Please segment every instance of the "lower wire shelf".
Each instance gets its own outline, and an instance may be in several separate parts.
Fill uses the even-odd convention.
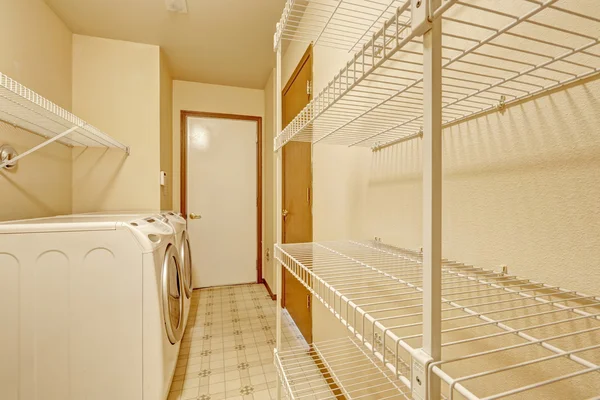
[[[316,400],[333,399],[341,400],[346,399],[410,399],[410,389],[397,380],[390,370],[382,366],[374,355],[367,352],[356,339],[348,337],[324,342],[295,347],[275,353],[275,364],[281,380],[284,391],[288,399],[312,399]]]
[[[600,298],[500,272],[487,270],[444,259],[442,266],[442,360],[429,366],[427,379],[441,378],[441,397],[451,399],[597,399],[600,392]],[[275,258],[345,325],[375,362],[384,370],[389,370],[406,388],[411,386],[411,366],[414,354],[422,347],[423,298],[422,289],[422,257],[420,253],[375,242],[338,242],[276,245]]]

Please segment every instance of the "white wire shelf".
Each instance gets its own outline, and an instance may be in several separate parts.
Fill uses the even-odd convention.
[[[80,147],[100,147],[119,148],[129,154],[129,148],[93,126],[31,90],[0,72],[0,120],[20,127],[34,133],[69,146]]]
[[[371,36],[378,31],[389,18],[395,14],[397,8],[409,2],[408,0],[288,0],[286,4],[275,34],[275,48],[282,40],[289,41],[311,42],[315,45],[318,45],[355,52],[370,40]]]
[[[411,399],[409,389],[400,382],[396,378],[387,368],[382,368],[376,357],[365,351],[354,338],[343,338],[275,352],[275,364],[281,379],[283,389],[288,399],[313,399],[317,400],[334,399],[402,399],[407,400]]]
[[[600,9],[595,1],[551,0],[446,0],[435,13],[435,18],[442,18],[442,45],[443,67],[442,75],[443,127],[572,83],[600,73]],[[419,136],[423,118],[423,62],[421,37],[413,33],[410,27],[410,1],[387,3],[397,7],[394,14],[370,38],[360,40],[361,48],[329,83],[275,139],[275,150],[292,140],[297,141],[371,147],[377,149]],[[344,41],[347,35],[336,30],[331,26],[332,36]],[[323,32],[328,31],[332,19],[323,18],[325,27],[317,26]],[[369,18],[356,22],[356,26],[370,26]],[[283,19],[286,15],[296,2],[289,1]],[[302,29],[304,20],[298,20],[298,30]],[[341,7],[344,2],[330,0]]]
[[[442,361],[430,365],[429,376],[439,376],[442,380],[442,395],[447,398],[488,399],[594,399],[600,392],[600,298],[523,278],[444,260],[442,270]],[[415,351],[422,347],[422,273],[420,253],[384,245],[379,242],[351,242],[340,242],[276,245],[275,257],[333,313],[380,363],[394,373],[404,385],[411,387],[411,361]]]

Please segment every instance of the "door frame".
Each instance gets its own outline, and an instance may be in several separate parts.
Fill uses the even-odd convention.
[[[180,209],[183,216],[187,222],[187,175],[188,143],[187,120],[189,117],[240,120],[253,121],[257,122],[256,164],[257,216],[257,242],[256,246],[257,250],[256,268],[257,272],[256,282],[261,284],[263,279],[262,268],[262,221],[263,207],[262,184],[262,117],[237,114],[216,113],[184,110],[181,110],[180,118]]]

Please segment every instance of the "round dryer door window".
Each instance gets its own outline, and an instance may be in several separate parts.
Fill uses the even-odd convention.
[[[191,249],[188,235],[186,231],[184,231],[183,238],[181,245],[181,255],[180,255],[183,265],[183,281],[185,293],[188,299],[191,296],[193,288],[192,277],[192,262]]]
[[[162,283],[161,288],[162,294],[163,316],[167,335],[171,343],[175,344],[181,339],[183,332],[183,301],[181,283],[180,267],[177,253],[173,245],[168,245],[162,268]]]

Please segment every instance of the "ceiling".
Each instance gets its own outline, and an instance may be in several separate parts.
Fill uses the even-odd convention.
[[[286,0],[187,0],[188,14],[171,13],[166,10],[165,0],[44,0],[74,33],[85,35],[157,45],[164,49],[173,79],[243,87],[263,89],[276,61],[272,45],[274,32]]]

